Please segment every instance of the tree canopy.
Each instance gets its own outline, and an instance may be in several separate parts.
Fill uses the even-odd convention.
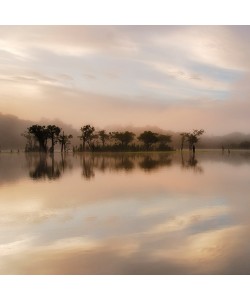
[[[191,133],[187,133],[186,138],[187,136],[187,140],[189,144],[189,149],[191,149],[193,145],[197,143],[199,141],[199,137],[204,133],[204,130],[202,129],[198,130],[196,129]]]
[[[123,146],[127,147],[129,143],[131,143],[133,141],[135,134],[132,132],[127,131],[123,132],[112,132],[111,134],[112,138],[119,142]]]
[[[158,134],[151,131],[144,131],[143,133],[139,135],[138,140],[144,143],[146,150],[149,150],[152,145],[158,142]]]

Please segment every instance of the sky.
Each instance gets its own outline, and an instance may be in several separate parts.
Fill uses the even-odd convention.
[[[0,112],[36,122],[44,118],[55,120],[59,119],[78,128],[89,123],[99,128],[111,126],[157,126],[165,130],[184,131],[202,128],[209,134],[224,134],[237,131],[249,133],[250,102],[248,98],[250,94],[249,80],[250,76],[250,26],[169,26],[0,26]]]

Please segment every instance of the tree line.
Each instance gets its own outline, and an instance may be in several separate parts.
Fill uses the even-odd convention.
[[[137,136],[136,134],[130,131],[118,131],[108,132],[105,130],[96,131],[94,127],[88,124],[80,128],[80,135],[78,136],[80,144],[71,146],[71,141],[73,137],[72,134],[65,134],[62,129],[55,125],[36,125],[38,124],[28,127],[26,132],[21,135],[26,139],[25,152],[47,152],[54,153],[56,144],[59,144],[61,152],[66,152],[70,150],[74,152],[79,152],[90,151],[94,152],[103,151],[167,151],[175,150],[170,145],[172,139],[171,135],[157,133],[150,131],[145,131]],[[181,140],[180,148],[182,151],[184,146],[187,142],[190,150],[198,142],[199,138],[204,132],[204,130],[193,130],[193,132],[184,132],[180,134]]]

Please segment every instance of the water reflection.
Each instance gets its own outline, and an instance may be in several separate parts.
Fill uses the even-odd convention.
[[[140,162],[139,163],[140,168],[141,168],[146,171],[149,172],[161,167],[167,167],[171,166],[172,159],[170,155],[166,155],[166,154],[164,155],[159,155],[157,160],[153,158],[149,155],[145,156],[143,160]]]
[[[177,165],[181,165],[181,169],[194,172],[202,175],[205,171],[204,165],[207,161],[224,163],[233,165],[250,164],[250,154],[245,151],[231,152],[230,156],[221,154],[219,151],[215,152],[211,151],[196,154],[195,157],[191,152],[163,153],[141,154],[137,153],[133,154],[125,153],[93,154],[89,153],[83,154],[64,154],[56,153],[53,155],[36,154],[32,153],[20,154],[1,154],[0,159],[0,167],[2,171],[0,174],[0,183],[5,182],[14,181],[22,178],[26,174],[35,180],[55,180],[60,178],[70,170],[81,167],[82,171],[82,177],[88,181],[94,179],[96,172],[122,172],[129,173],[141,170],[147,173],[154,172],[161,169],[172,168]]]
[[[114,166],[114,170],[118,171],[120,170],[124,170],[128,172],[133,170],[135,167],[135,162],[134,164],[135,158],[133,157],[134,158],[130,158],[127,156],[122,156],[115,160]]]
[[[95,171],[100,171],[104,173],[107,171],[111,171],[116,172],[122,171],[129,172],[135,169],[136,165],[136,158],[135,156],[131,156],[119,154],[101,154],[95,155],[91,154],[83,155],[79,154],[78,156],[80,160],[82,168],[82,175],[88,180],[95,177]]]
[[[62,156],[58,152],[53,156],[41,156],[37,154],[0,154],[0,274],[250,274],[250,244],[247,237],[250,231],[250,204],[249,199],[250,157],[249,152],[231,151],[230,155],[222,155],[221,151],[197,152],[195,157],[190,156],[188,152],[142,154],[137,153],[68,155]]]
[[[44,154],[26,154],[25,156],[27,163],[27,164],[29,171],[29,175],[32,179],[36,180],[43,179],[54,180],[60,178],[63,173],[69,168],[70,169],[73,167],[65,154],[61,154],[61,155],[58,159],[58,156],[55,160],[55,155],[53,154],[48,155]]]
[[[137,169],[141,169],[147,172],[152,171],[161,167],[167,167],[171,166],[172,157],[168,154],[159,155],[150,154],[152,155],[132,154],[128,154],[101,154],[95,155],[91,154],[87,155],[78,155],[82,169],[82,175],[85,179],[89,180],[95,178],[95,171],[100,171],[104,172],[108,171],[117,172],[123,172],[129,173]]]
[[[193,172],[201,173],[203,172],[203,168],[200,166],[196,157],[195,154],[190,151],[188,160],[185,160],[184,157],[183,152],[181,152],[181,160],[182,168],[185,169],[192,169],[195,171]]]
[[[147,172],[153,171],[162,167],[171,167],[172,158],[169,154],[159,155],[140,155],[118,154],[101,154],[96,155],[90,154],[75,154],[73,157],[78,161],[82,169],[82,176],[87,180],[94,179],[96,170],[105,173],[106,171],[119,172],[125,171],[127,173],[137,169],[141,169]],[[63,155],[52,155],[38,154],[34,155],[30,154],[26,154],[25,156],[30,177],[36,180],[41,179],[46,179],[51,180],[60,178],[67,169],[72,169],[73,166],[69,156]]]
[[[81,155],[80,158],[80,162],[82,169],[82,175],[84,178],[88,180],[94,177],[95,176],[94,169],[94,157],[92,156],[86,157],[85,155]]]

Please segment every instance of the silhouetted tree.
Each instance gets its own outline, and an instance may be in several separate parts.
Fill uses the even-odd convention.
[[[105,147],[105,143],[109,138],[109,134],[107,134],[105,130],[102,130],[98,132],[99,137],[102,143],[102,146]]]
[[[61,146],[61,152],[66,152],[68,144],[69,146],[70,144],[70,139],[74,137],[70,134],[71,135],[65,135],[63,130],[63,134],[59,135],[58,140]]]
[[[158,149],[161,150],[169,150],[171,149],[169,145],[167,144],[170,143],[172,139],[170,135],[159,134],[158,137],[159,147]]]
[[[111,134],[112,138],[119,142],[121,144],[122,148],[127,148],[128,144],[133,141],[135,134],[132,132],[127,131],[123,132],[112,132]]]
[[[28,127],[28,133],[33,134],[34,136],[37,140],[39,144],[39,151],[41,152],[45,152],[47,151],[47,147],[48,131],[46,127],[45,126],[35,125],[30,126],[32,127]]]
[[[193,132],[192,133],[188,133],[187,136],[187,140],[189,144],[189,148],[191,151],[193,147],[199,140],[199,136],[201,136],[204,132],[204,130],[202,129],[200,130],[193,130]]]
[[[149,150],[152,145],[158,142],[158,134],[151,131],[144,131],[143,133],[139,135],[138,140],[139,140],[144,143],[146,150]]]
[[[186,132],[182,132],[181,134],[180,132],[181,140],[181,152],[183,149],[185,141],[188,136],[188,133]]]
[[[25,152],[29,152],[37,150],[36,149],[36,140],[34,136],[34,135],[29,132],[25,132],[20,135],[26,138]]]
[[[85,148],[86,142],[91,150],[91,141],[97,136],[93,133],[95,132],[95,128],[92,126],[90,125],[86,125],[80,128],[80,129],[82,133],[80,137],[79,135],[80,140],[82,140],[82,151],[85,151]]]
[[[53,153],[54,153],[54,145],[57,143],[59,134],[60,134],[61,129],[55,125],[48,125],[47,128],[47,134],[49,139],[51,139],[51,145],[50,152]]]

